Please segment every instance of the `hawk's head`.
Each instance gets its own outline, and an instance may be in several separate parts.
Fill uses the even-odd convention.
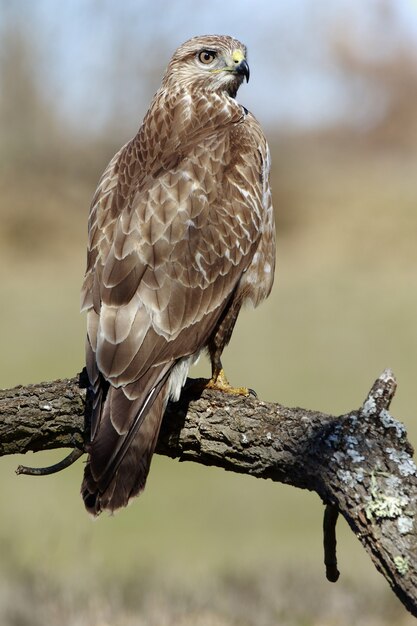
[[[246,58],[246,47],[237,40],[229,36],[208,35],[195,37],[187,41],[176,50],[167,68],[163,82],[164,86],[170,86],[174,83],[192,89],[202,89],[219,92],[225,91],[234,97],[244,78],[249,81],[249,68]]]

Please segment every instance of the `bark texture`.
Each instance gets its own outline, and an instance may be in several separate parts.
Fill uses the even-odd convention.
[[[272,480],[315,491],[333,513],[327,516],[335,525],[338,511],[342,514],[396,594],[411,613],[417,617],[417,472],[404,426],[387,412],[397,384],[391,371],[386,370],[376,381],[361,408],[338,417],[299,408],[288,408],[254,398],[233,397],[207,390],[199,395],[194,384],[187,385],[179,402],[168,405],[157,447],[157,453],[182,460],[188,460]],[[0,391],[0,455],[65,447],[83,449],[87,441],[86,430],[90,410],[84,375],[74,378]],[[332,571],[328,579],[337,579],[337,570],[332,558],[332,529],[330,524],[326,558],[330,560]]]

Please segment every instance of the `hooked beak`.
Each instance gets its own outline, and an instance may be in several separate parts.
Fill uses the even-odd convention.
[[[234,67],[234,71],[236,74],[244,76],[246,78],[246,82],[249,82],[250,75],[250,71],[249,66],[245,58],[239,62],[239,64]]]

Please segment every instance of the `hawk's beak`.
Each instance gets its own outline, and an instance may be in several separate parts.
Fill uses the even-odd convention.
[[[246,60],[244,59],[234,68],[236,73],[245,77],[247,82],[249,82],[250,72],[249,66]]]
[[[232,57],[232,71],[237,74],[245,77],[247,82],[249,82],[249,78],[250,74],[249,66],[246,60],[243,52],[239,48],[233,52]]]

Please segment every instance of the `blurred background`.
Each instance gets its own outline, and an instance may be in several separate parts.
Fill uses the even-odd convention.
[[[49,0],[0,0],[0,251],[2,351],[0,385],[6,387],[75,375],[83,366],[85,320],[79,313],[79,292],[84,270],[88,207],[99,177],[114,152],[136,132],[173,50],[189,36],[210,33],[232,34],[248,45],[252,81],[241,88],[238,99],[257,115],[267,134],[273,158],[272,181],[277,218],[278,270],[273,295],[259,310],[243,312],[224,360],[231,383],[253,387],[262,399],[340,414],[360,405],[372,383],[385,367],[392,367],[400,383],[391,413],[405,423],[412,442],[417,440],[415,379],[417,360],[417,2],[410,0],[257,0],[213,0],[202,5],[194,1],[74,0],[62,4]],[[0,623],[9,626],[67,625],[296,626],[413,624],[342,519],[339,525],[339,564],[343,575],[335,586],[325,581],[321,543],[322,506],[316,495],[261,480],[155,457],[145,494],[120,514],[92,522],[85,512],[79,494],[83,462],[60,474],[40,479],[13,475],[20,457],[0,460]],[[63,456],[63,451],[24,457],[25,464],[46,465]],[[209,375],[207,362],[200,364],[194,375]]]

